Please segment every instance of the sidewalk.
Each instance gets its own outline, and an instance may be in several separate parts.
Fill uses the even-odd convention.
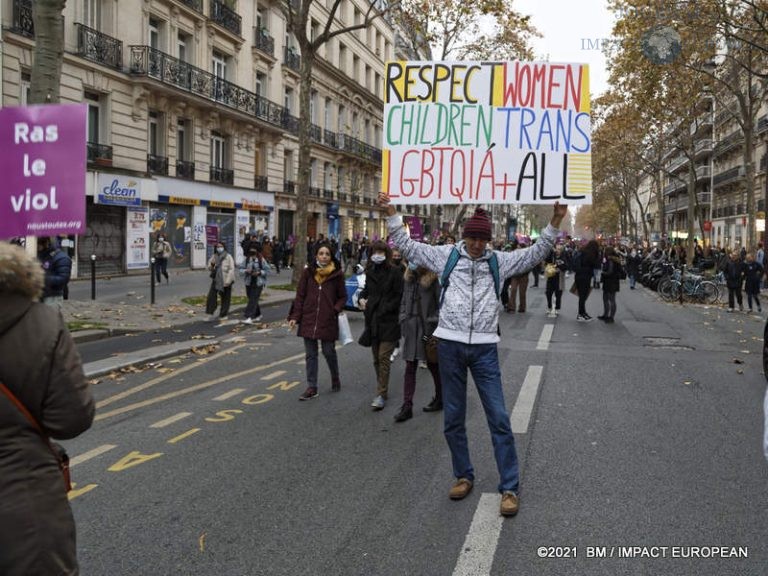
[[[210,279],[206,270],[185,270],[181,271],[169,271],[171,281],[156,285],[155,305],[151,305],[150,275],[96,278],[96,300],[91,300],[91,280],[72,280],[69,286],[69,300],[63,301],[62,312],[65,320],[70,326],[76,341],[82,342],[122,334],[149,331],[162,328],[170,328],[200,321],[206,317],[204,303],[192,306],[182,302],[182,298],[207,296],[210,285]],[[271,276],[260,300],[262,306],[291,301],[295,295],[294,291],[270,289],[269,285],[289,284],[292,271],[283,271]],[[237,296],[245,297],[245,288],[242,278],[238,277],[233,290],[233,298]],[[243,309],[244,305],[232,305],[231,315]]]

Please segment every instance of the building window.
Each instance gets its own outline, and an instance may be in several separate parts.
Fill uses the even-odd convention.
[[[313,125],[317,123],[316,119],[316,115],[318,107],[318,94],[316,90],[312,90],[310,97],[310,121]]]
[[[324,190],[331,190],[332,182],[332,166],[330,162],[325,162],[323,170],[323,186]]]
[[[177,151],[176,149],[177,160],[184,161],[190,161],[190,152],[189,139],[192,132],[190,120],[184,119],[179,119],[177,123]]]
[[[226,79],[227,75],[227,60],[226,56],[221,53],[217,51],[213,51],[212,58],[212,71],[213,75],[220,79]]]
[[[332,102],[331,98],[325,98],[324,121],[324,128],[327,130],[331,130],[332,126],[332,117],[331,119],[332,111]]]
[[[371,68],[370,66],[366,64],[365,67],[365,79],[364,77],[365,84],[365,88],[370,91],[372,91],[371,86]]]
[[[83,18],[85,25],[96,30],[101,30],[101,4],[100,0],[84,0],[84,9]]]
[[[211,133],[211,142],[210,163],[212,168],[224,169],[227,168],[228,159],[227,146],[227,141],[223,135],[215,131]]]
[[[340,166],[337,169],[337,186],[339,194],[345,193],[345,169]]]
[[[319,34],[319,25],[317,21],[313,19],[311,22],[310,27],[310,41],[314,42],[314,41],[317,37]]]
[[[190,48],[191,44],[191,37],[186,34],[182,33],[178,33],[177,40],[177,55],[178,59],[184,62],[191,63],[191,58],[190,60],[191,52]]]
[[[288,114],[291,114],[293,109],[294,92],[292,88],[286,88],[284,94],[284,106]]]
[[[31,76],[30,72],[22,71],[21,75],[20,90],[20,106],[26,106],[29,104],[31,91]]]
[[[339,105],[338,111],[337,122],[337,133],[341,134],[346,132],[345,121],[346,123],[346,111],[344,105]]]
[[[364,122],[364,127],[363,140],[366,144],[370,144],[370,120],[366,119]]]
[[[359,82],[359,76],[360,58],[356,55],[353,56],[352,73],[352,78],[357,82]]]
[[[161,50],[160,36],[161,24],[157,19],[151,18],[149,20],[149,43],[150,47],[156,50]]]
[[[286,181],[295,181],[294,176],[293,150],[284,150],[284,177]]]
[[[310,181],[309,185],[313,187],[316,186],[317,180],[318,163],[317,159],[313,158],[310,161]]]
[[[256,78],[255,91],[259,96],[266,97],[267,91],[267,75],[262,72],[256,72]]]
[[[101,125],[100,121],[101,111],[101,98],[99,94],[91,92],[85,92],[84,99],[88,106],[88,141],[97,144],[102,142],[101,133]]]
[[[155,156],[159,156],[163,155],[163,141],[162,143],[163,128],[162,115],[156,111],[150,110],[149,113],[149,127],[148,142],[149,154]]]
[[[338,64],[338,68],[342,73],[346,73],[346,68],[347,50],[345,44],[339,44]]]
[[[257,29],[261,31],[261,30],[266,31],[268,30],[268,23],[266,14],[264,9],[260,7],[257,9],[256,16],[256,23]]]

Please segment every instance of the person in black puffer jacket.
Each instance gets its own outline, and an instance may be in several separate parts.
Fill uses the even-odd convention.
[[[383,409],[387,400],[391,358],[401,336],[399,318],[400,304],[403,291],[403,269],[392,262],[392,252],[388,245],[381,241],[375,241],[370,248],[370,256],[366,270],[366,282],[359,299],[359,307],[364,310],[365,320],[365,330],[361,338],[362,344],[367,345],[369,340],[372,349],[374,365],[377,379],[377,394],[371,405],[376,410]]]
[[[602,316],[598,316],[599,319],[607,323],[613,323],[616,310],[616,294],[620,288],[620,281],[622,270],[622,265],[620,259],[612,245],[605,248],[601,278],[603,295],[604,312]]]
[[[72,262],[68,255],[54,245],[50,238],[43,237],[38,240],[38,256],[45,274],[44,291],[43,289],[42,301],[47,304],[58,305],[64,298],[64,293],[69,282],[71,274]]]
[[[599,251],[599,246],[596,240],[590,240],[576,255],[574,259],[574,271],[575,281],[578,297],[578,310],[577,321],[591,321],[592,317],[587,314],[586,309],[586,301],[590,293],[594,269],[600,266]]]
[[[734,312],[735,303],[734,299],[738,302],[739,310],[743,312],[742,286],[745,274],[745,264],[741,259],[739,250],[735,250],[731,252],[730,257],[724,269],[724,273],[729,294],[728,299],[728,312]]]

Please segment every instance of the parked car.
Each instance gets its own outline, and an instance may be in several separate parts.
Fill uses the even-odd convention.
[[[347,296],[347,300],[345,304],[345,310],[360,311],[358,307],[358,297],[365,285],[365,279],[366,277],[363,266],[358,264],[355,268],[355,274],[351,276],[345,281]]]

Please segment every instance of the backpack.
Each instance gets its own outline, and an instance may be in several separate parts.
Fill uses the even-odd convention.
[[[460,257],[459,249],[453,247],[450,253],[441,277],[440,282],[442,289],[440,299],[440,308],[442,305],[445,293],[450,283],[449,278]],[[493,278],[496,296],[498,301],[500,294],[500,275],[497,255],[493,252],[488,260],[488,264]]]

